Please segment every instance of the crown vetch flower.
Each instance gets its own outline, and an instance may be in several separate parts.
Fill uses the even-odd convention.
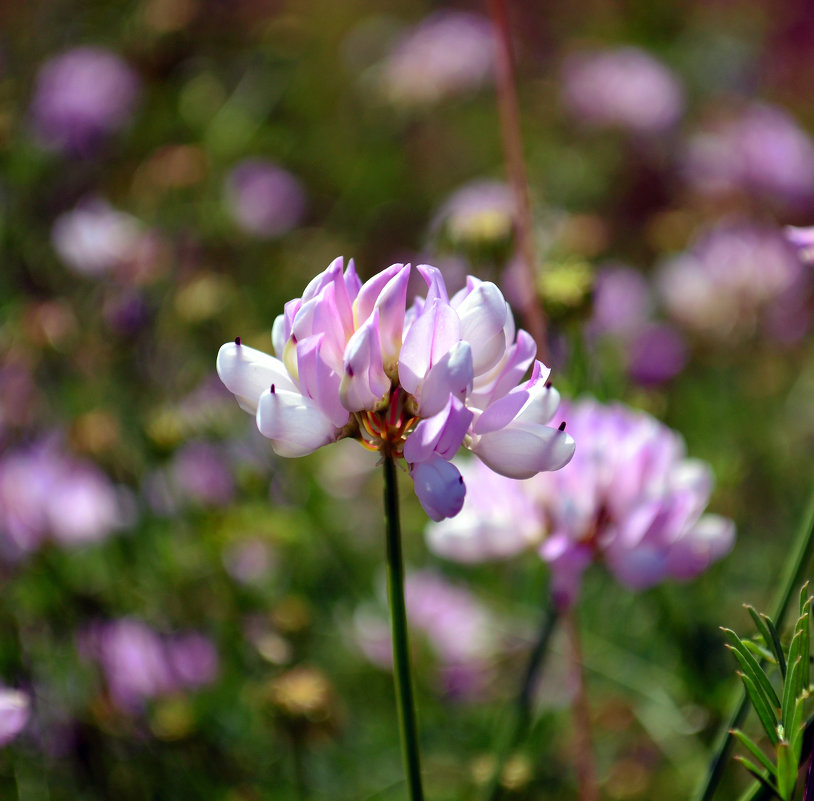
[[[346,436],[358,439],[364,447],[407,461],[420,503],[434,521],[459,513],[466,492],[459,472],[450,461],[463,444],[498,473],[523,479],[545,470],[557,470],[569,462],[575,449],[571,435],[547,425],[556,411],[560,397],[547,381],[550,370],[535,358],[536,346],[528,333],[516,330],[511,312],[498,287],[470,276],[464,289],[450,298],[439,270],[426,264],[415,267],[427,284],[427,295],[406,306],[410,265],[394,264],[362,284],[351,261],[346,270],[340,257],[309,283],[301,297],[289,301],[274,323],[271,337],[277,357],[243,345],[239,339],[221,346],[217,361],[218,374],[244,410],[255,415],[258,427],[280,456],[302,456]],[[523,376],[533,363],[531,378],[522,383]]]
[[[455,520],[444,521],[427,527],[428,545],[438,554],[460,562],[476,562],[508,557],[535,546],[552,570],[552,591],[558,603],[566,607],[576,599],[583,570],[594,560],[601,560],[623,585],[641,590],[667,579],[688,580],[698,575],[732,548],[735,534],[732,520],[704,512],[712,487],[712,474],[707,464],[686,457],[682,437],[648,415],[619,405],[603,405],[588,399],[563,407],[570,429],[585,443],[567,469],[521,482],[511,481],[472,461],[461,469],[472,490],[461,513]]]

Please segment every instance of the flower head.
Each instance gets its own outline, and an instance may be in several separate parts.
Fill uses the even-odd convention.
[[[243,409],[256,416],[257,426],[280,456],[302,456],[343,437],[357,438],[366,448],[407,461],[421,505],[435,521],[458,514],[466,491],[451,459],[463,444],[496,471],[519,479],[564,466],[575,452],[570,435],[547,425],[556,411],[560,397],[547,381],[550,370],[534,358],[537,349],[526,331],[516,331],[510,310],[497,285],[469,277],[466,286],[450,299],[440,271],[426,264],[416,268],[427,284],[427,294],[407,309],[406,298],[411,265],[394,264],[362,284],[351,261],[346,271],[339,258],[307,285],[302,297],[289,301],[273,325],[272,338],[277,358],[244,345],[238,339],[221,347],[217,361],[218,373]],[[520,380],[533,363],[531,378]]]
[[[300,182],[290,173],[271,162],[260,159],[247,159],[235,167],[227,177],[224,190],[227,209],[239,227],[248,233],[263,238],[273,238],[288,231],[298,224],[305,210],[305,192]]]
[[[49,60],[39,71],[31,112],[36,133],[46,147],[72,154],[87,155],[109,134],[123,127],[129,119],[139,93],[139,80],[129,66],[113,52],[99,47],[82,47],[72,49]]]
[[[416,106],[429,105],[445,98],[474,91],[490,78],[494,65],[494,37],[489,20],[479,15],[465,12],[445,11],[432,15],[404,34],[381,67],[380,82],[381,93],[389,100],[398,106]]]
[[[801,261],[778,228],[750,223],[726,222],[699,237],[687,251],[669,260],[660,267],[657,277],[657,289],[670,316],[687,329],[709,339],[737,341],[746,337],[761,324],[766,324],[777,306],[785,312],[783,304],[789,293],[801,295],[799,284],[803,270]]]
[[[475,562],[514,555],[535,545],[552,570],[552,592],[560,605],[569,605],[577,596],[582,573],[593,560],[601,560],[621,583],[633,589],[644,589],[669,578],[683,580],[693,578],[729,551],[735,538],[732,521],[713,514],[703,515],[713,485],[708,465],[686,457],[682,438],[649,415],[618,405],[607,406],[585,399],[561,410],[578,439],[585,443],[569,466],[555,473],[542,474],[524,482],[511,481],[472,461],[461,470],[471,488],[461,516],[428,527],[427,537],[430,547],[442,556],[464,562]]]
[[[624,47],[618,49],[574,54],[566,61],[563,72],[563,96],[566,104],[574,115],[589,125],[598,127],[617,126],[637,133],[648,134],[659,133],[677,123],[683,109],[683,91],[676,79],[666,67],[645,52],[633,47]]]

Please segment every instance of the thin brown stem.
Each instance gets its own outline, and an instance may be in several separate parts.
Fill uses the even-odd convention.
[[[582,653],[576,612],[573,607],[565,613],[564,622],[568,643],[569,659],[576,683],[576,690],[572,704],[574,754],[579,787],[579,801],[600,801],[599,785],[592,747],[590,713],[582,665]]]
[[[496,83],[504,156],[516,206],[515,224],[519,250],[528,291],[521,310],[525,325],[537,343],[539,359],[548,362],[545,316],[541,307],[537,291],[537,258],[527,173],[525,164],[516,81],[515,63],[505,0],[488,0],[497,42],[496,65]]]

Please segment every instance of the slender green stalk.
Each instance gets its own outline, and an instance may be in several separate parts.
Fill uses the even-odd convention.
[[[497,761],[485,797],[490,801],[498,801],[501,794],[501,777],[508,758],[526,734],[530,722],[532,697],[548,651],[548,647],[559,618],[557,608],[548,595],[547,600],[538,635],[530,654],[521,685],[513,709],[511,719],[505,729],[497,748]]]
[[[797,592],[814,549],[814,485],[811,492],[803,519],[795,539],[795,544],[784,573],[784,578],[775,599],[773,619],[778,629],[781,628],[791,600]],[[715,751],[703,783],[693,797],[693,801],[708,801],[712,799],[727,763],[733,746],[733,740],[730,735],[730,731],[740,726],[748,708],[748,702],[745,690],[741,689],[728,720],[719,735]]]
[[[408,635],[404,594],[404,571],[402,554],[397,479],[395,463],[393,457],[389,455],[384,458],[384,498],[387,538],[387,561],[388,593],[391,617],[394,674],[398,716],[400,728],[402,752],[410,801],[423,801],[418,736],[410,668]]]

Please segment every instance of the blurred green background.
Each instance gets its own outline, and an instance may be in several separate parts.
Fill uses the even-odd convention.
[[[279,460],[214,376],[216,349],[234,336],[269,352],[272,320],[337,254],[352,257],[364,278],[394,262],[437,263],[453,288],[470,272],[518,292],[492,65],[488,8],[478,3],[176,0],[37,0],[0,5],[0,682],[31,699],[29,723],[0,752],[0,796],[21,801],[121,799],[392,799],[404,797],[391,676],[368,662],[358,642],[359,608],[385,615],[380,479],[368,452],[344,442],[300,460]],[[783,226],[814,224],[813,17],[805,2],[575,2],[510,4],[521,112],[540,263],[538,289],[549,316],[554,379],[562,395],[619,399],[655,414],[684,435],[690,455],[710,462],[718,480],[711,508],[736,520],[739,538],[731,555],[694,583],[631,594],[596,567],[586,577],[580,608],[585,663],[603,798],[683,800],[694,786],[736,683],[717,626],[748,630],[742,601],[767,609],[803,508],[810,481],[814,425],[810,266],[783,240]],[[443,563],[423,545],[424,516],[407,481],[403,492],[405,547],[410,567],[430,568],[469,590],[485,608],[496,643],[487,681],[474,697],[456,697],[440,679],[431,649],[417,633],[415,666],[428,798],[480,798],[493,754],[495,731],[516,691],[545,597],[546,571],[535,555],[472,568]],[[519,750],[506,780],[508,798],[544,800],[577,796],[569,742],[569,677],[561,643],[555,642],[529,742]],[[716,299],[700,320],[662,289],[665,266],[683,252],[704,261],[703,239],[731,226],[746,245],[727,257],[735,281],[714,277],[701,294]],[[607,301],[623,322],[598,319],[594,279],[619,264],[640,277],[646,313]],[[766,288],[752,235],[782,243],[780,261],[799,259],[785,285]],[[593,53],[642,54],[580,74]],[[732,765],[721,797],[731,797],[746,781]],[[497,192],[477,183],[467,203],[454,193],[480,181],[497,182]],[[652,327],[670,330],[664,352]]]

